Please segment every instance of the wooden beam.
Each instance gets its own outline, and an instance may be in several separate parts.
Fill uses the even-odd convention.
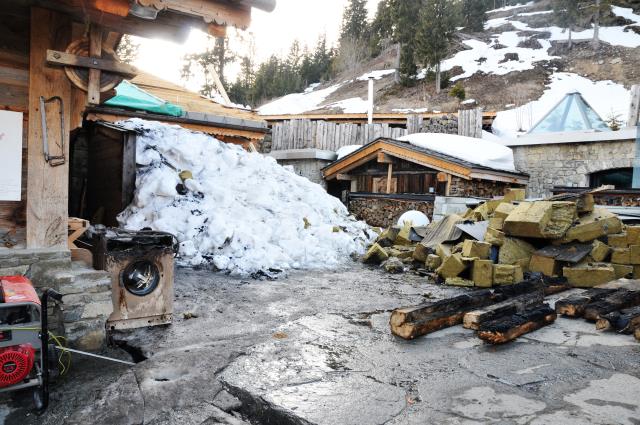
[[[556,313],[569,317],[582,317],[585,309],[587,305],[602,299],[610,295],[616,291],[616,289],[606,288],[592,288],[580,294],[558,300],[555,304]]]
[[[62,51],[48,50],[46,58],[48,64],[59,66],[71,66],[80,67],[109,72],[120,74],[124,77],[128,79],[134,78],[137,74],[138,70],[136,67],[120,62],[104,59],[93,58],[73,55]]]
[[[446,187],[445,192],[445,196],[450,196],[451,190],[452,179],[452,175],[448,173]]]
[[[542,306],[533,308],[511,316],[504,317],[488,322],[481,326],[478,332],[479,338],[492,344],[502,344],[513,340],[520,336],[534,331],[543,327],[551,324],[556,320],[557,316],[556,312],[545,304]]]
[[[215,0],[204,1],[200,0],[135,0],[140,4],[147,7],[154,7],[159,10],[171,10],[188,15],[201,17],[207,23],[214,23],[222,25],[232,25],[245,30],[249,25],[251,20],[251,8],[237,3],[232,3]]]
[[[379,152],[377,156],[377,161],[378,163],[391,164],[397,161],[394,158],[383,152]]]
[[[387,182],[386,189],[386,193],[389,194],[391,193],[392,182],[393,168],[393,163],[388,163]]]
[[[464,315],[463,322],[463,327],[469,329],[478,330],[484,323],[507,316],[522,312],[530,308],[543,304],[545,294],[542,289],[536,290],[484,308],[480,310],[472,311]]]
[[[57,167],[51,167],[43,157],[42,127],[40,117],[40,97],[58,96],[65,102],[64,121],[69,122],[69,109],[71,85],[63,70],[46,66],[46,53],[49,48],[63,49],[69,44],[71,33],[71,23],[69,18],[52,11],[33,7],[31,11],[29,117],[28,146],[27,226],[27,248],[52,248],[67,249],[68,203],[68,182],[69,172],[68,163]],[[61,133],[59,111],[57,107],[47,109],[46,122],[50,147],[65,146],[64,156],[68,159],[69,133],[68,125]]]
[[[354,179],[354,177],[348,174],[337,174],[336,179],[336,180],[341,181],[350,181]]]
[[[102,58],[102,49],[103,29],[98,25],[95,24],[91,26],[89,44],[89,60],[93,63]],[[101,69],[89,68],[88,87],[87,94],[88,104],[92,105],[96,105],[100,103],[100,89]]]

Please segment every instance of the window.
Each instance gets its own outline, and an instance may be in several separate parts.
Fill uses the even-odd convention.
[[[628,189],[632,188],[633,168],[621,168],[615,169],[605,170],[591,174],[590,179],[590,187],[598,187],[604,185],[613,185],[617,189]]]

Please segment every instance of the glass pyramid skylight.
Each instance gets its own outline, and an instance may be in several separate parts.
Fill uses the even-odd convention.
[[[579,92],[573,92],[568,94],[528,132],[529,134],[555,132],[594,131],[602,132],[611,130],[603,120],[585,100]]]

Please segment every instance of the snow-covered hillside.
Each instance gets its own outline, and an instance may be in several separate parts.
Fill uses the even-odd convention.
[[[611,11],[613,26],[604,23],[599,32],[603,47],[598,53],[593,53],[589,43],[581,43],[593,37],[593,27],[574,31],[572,38],[577,44],[571,52],[563,47],[568,37],[566,30],[552,24],[553,13],[550,2],[544,0],[490,11],[483,34],[465,34],[462,30],[459,50],[444,61],[442,69],[449,72],[453,82],[460,81],[467,90],[467,95],[474,98],[487,109],[501,111],[494,127],[496,133],[504,137],[515,137],[519,131],[526,131],[568,92],[578,90],[604,119],[613,116],[624,117],[628,108],[630,84],[637,83],[640,78],[640,72],[633,78],[640,64],[640,13],[626,7],[612,6]],[[399,89],[393,85],[393,69],[384,69],[352,78],[344,78],[325,86],[313,85],[303,93],[289,95],[261,107],[258,111],[263,115],[308,113],[314,111],[342,113],[366,113],[367,107],[366,78],[371,76],[376,78],[377,95],[376,110],[380,112],[429,112],[454,111],[457,107],[455,99],[450,98],[445,91],[437,96],[433,93],[425,94],[419,90]],[[422,79],[427,73],[423,70],[415,78]],[[591,57],[598,57],[594,65]]]

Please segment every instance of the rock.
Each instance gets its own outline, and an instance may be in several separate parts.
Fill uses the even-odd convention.
[[[400,259],[412,258],[414,253],[415,248],[411,246],[394,245],[394,246],[388,249],[388,254],[392,257],[396,257]]]
[[[622,59],[618,57],[619,58],[615,58],[610,61],[610,64],[614,65],[618,64],[622,62]]]
[[[583,266],[572,268],[567,267],[563,268],[563,275],[572,286],[580,288],[590,288],[616,279],[615,269],[611,266],[594,264],[592,265]]]
[[[449,244],[438,244],[436,247],[436,253],[443,261],[445,257],[446,257],[451,255],[453,250],[453,245]]]
[[[603,262],[607,260],[611,252],[611,248],[602,242],[598,240],[593,242],[593,248],[590,254],[594,261],[599,262]]]
[[[498,264],[493,266],[493,276],[494,284],[499,285],[510,285],[518,283],[523,281],[524,277],[523,272],[521,267],[517,265],[510,265]]]
[[[376,241],[381,247],[388,247],[394,245],[399,232],[400,232],[400,228],[393,226],[387,229],[380,234]]]
[[[509,265],[521,265],[526,270],[528,269],[532,254],[536,251],[535,247],[523,240],[514,238],[507,237],[500,249],[499,256],[499,263]]]
[[[526,197],[526,189],[522,189],[510,188],[505,195],[503,200],[507,202],[511,202],[518,201],[516,202],[524,201]]]
[[[629,248],[629,262],[626,264],[636,265],[640,265],[640,245],[631,245]]]
[[[490,256],[491,248],[491,244],[474,240],[464,240],[462,251],[462,255],[465,257],[484,259],[488,259]]]
[[[213,400],[213,404],[225,412],[229,413],[233,411],[238,411],[243,406],[240,400],[225,390],[221,390],[216,396]]]
[[[493,217],[489,219],[488,227],[492,229],[501,231],[503,229],[504,223],[504,218],[500,217]]]
[[[595,200],[593,194],[585,194],[581,196],[576,200],[577,211],[580,214],[590,213],[594,211],[595,207]]]
[[[399,232],[396,238],[395,239],[395,244],[398,245],[411,245],[415,242],[411,241],[410,235],[411,233],[411,224],[409,223],[410,224],[405,224]]]
[[[630,249],[626,248],[613,248],[612,251],[611,258],[611,262],[617,264],[630,264]]]
[[[476,286],[486,288],[492,287],[493,283],[493,265],[492,261],[488,260],[478,259],[474,261],[472,271],[472,279]]]
[[[559,262],[553,258],[548,257],[540,255],[534,254],[531,258],[529,265],[529,271],[541,273],[546,276],[553,277],[558,276],[561,271],[561,266]]]
[[[573,223],[577,215],[577,211],[576,204],[572,202],[540,201],[539,202],[523,203],[519,205],[509,214],[504,223],[504,232],[508,235],[522,237],[552,239],[561,239]]]
[[[631,245],[640,245],[640,226],[627,226],[626,231],[628,244]]]
[[[442,259],[440,256],[433,254],[429,254],[425,262],[425,267],[429,270],[434,271],[438,269],[442,264]]]
[[[485,242],[489,243],[493,246],[498,246],[498,247],[503,245],[505,240],[505,234],[501,231],[495,229],[489,228],[488,228],[486,233],[485,234]]]
[[[427,259],[427,258],[433,251],[433,250],[420,243],[416,245],[416,246],[413,253],[413,259],[418,262],[424,263]]]
[[[363,258],[363,263],[374,264],[379,264],[387,260],[389,257],[388,253],[378,243],[374,243],[369,249]]]
[[[622,223],[618,217],[604,208],[595,208],[593,212],[584,216],[579,218],[577,222],[567,231],[561,242],[566,243],[574,241],[586,242],[591,241],[606,235],[618,234],[622,232]]]
[[[389,273],[396,274],[404,272],[404,264],[400,259],[395,257],[391,257],[382,264],[382,267]]]
[[[615,274],[616,279],[627,278],[633,278],[634,272],[634,266],[630,265],[611,264],[611,267],[613,267]]]
[[[443,260],[442,264],[436,271],[441,277],[445,278],[449,278],[458,277],[462,272],[466,270],[467,264],[463,260],[461,254],[453,254],[448,256]]]
[[[467,287],[471,287],[475,286],[473,281],[466,279],[465,279],[458,277],[455,277],[451,278],[447,278],[445,282],[446,285],[452,286]]]
[[[630,245],[628,243],[627,232],[617,234],[609,235],[607,241],[609,246],[613,248],[626,248]]]
[[[502,203],[495,209],[493,214],[495,218],[499,218],[503,219],[503,222],[516,207],[517,206],[509,203]]]
[[[519,54],[517,53],[506,53],[503,60],[502,60],[498,63],[504,63],[510,61],[519,61]]]

